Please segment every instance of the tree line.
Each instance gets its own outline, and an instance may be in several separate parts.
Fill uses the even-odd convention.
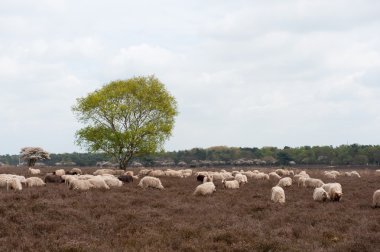
[[[195,161],[209,161],[215,164],[236,164],[236,160],[262,160],[264,164],[287,165],[291,164],[308,165],[380,165],[380,145],[368,145],[350,144],[352,145],[328,146],[305,146],[292,148],[287,146],[283,148],[273,147],[252,148],[246,147],[235,147],[219,146],[207,148],[195,148],[188,150],[160,152],[156,154],[147,155],[133,158],[133,161],[140,163],[145,166],[149,166],[165,162],[172,165],[184,162],[189,165]],[[119,162],[104,153],[79,153],[75,152],[71,153],[56,154],[52,153],[49,160],[44,160],[43,163],[50,166],[58,165],[79,166],[95,166],[97,162],[106,161],[113,163]],[[9,165],[19,165],[19,155],[0,155],[0,162]]]

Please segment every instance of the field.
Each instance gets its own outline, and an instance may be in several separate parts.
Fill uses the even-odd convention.
[[[273,204],[270,200],[270,192],[273,185],[269,182],[249,180],[247,184],[237,190],[223,190],[221,183],[216,182],[217,190],[214,195],[206,197],[192,196],[193,192],[198,183],[194,177],[183,179],[162,177],[161,181],[166,189],[162,191],[151,189],[143,190],[137,186],[137,180],[118,189],[104,190],[91,190],[87,192],[70,191],[64,184],[50,184],[42,188],[24,188],[21,192],[7,191],[0,187],[0,251],[359,251],[380,251],[380,209],[371,208],[373,191],[380,188],[380,177],[373,176],[374,172],[369,170],[358,170],[363,178],[340,177],[336,180],[342,184],[344,194],[341,202],[331,202],[319,203],[312,200],[313,189],[294,186],[286,189],[286,205]],[[6,168],[2,167],[0,173],[11,173],[29,176],[26,168]],[[322,176],[323,169],[307,171],[313,177],[321,178],[326,182],[331,182]],[[95,168],[84,168],[85,173],[93,172]],[[42,168],[44,172],[53,171],[53,168]]]

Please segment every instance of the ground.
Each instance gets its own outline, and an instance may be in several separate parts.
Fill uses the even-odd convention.
[[[251,180],[238,190],[223,190],[221,182],[216,182],[217,190],[212,196],[192,196],[193,191],[198,184],[194,176],[184,179],[162,177],[161,181],[166,190],[142,189],[137,186],[138,181],[108,190],[91,190],[87,192],[70,191],[65,184],[50,184],[42,188],[23,188],[21,192],[8,191],[4,188],[0,188],[0,251],[199,251],[374,251],[380,251],[380,208],[375,209],[371,207],[373,191],[380,188],[380,176],[374,176],[374,171],[367,170],[357,170],[362,174],[362,178],[340,177],[336,181],[342,184],[344,194],[341,202],[314,202],[312,198],[313,189],[294,186],[285,189],[286,201],[284,205],[275,204],[270,201],[271,187],[275,184],[265,181],[257,181]],[[0,173],[10,173],[28,176],[26,168],[14,168],[0,168]],[[306,170],[313,177],[329,182],[322,174],[324,169]],[[96,168],[84,168],[85,173],[92,173]],[[40,168],[45,174],[55,168]],[[266,172],[276,169],[264,168]],[[243,167],[252,170],[257,167]]]

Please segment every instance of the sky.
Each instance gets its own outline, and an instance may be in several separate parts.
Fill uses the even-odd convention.
[[[84,125],[79,124],[71,109],[77,98],[85,96],[113,80],[154,74],[177,100],[179,113],[172,136],[165,144],[165,149],[170,151],[223,145],[241,147],[286,146],[360,144],[380,144],[380,0],[289,0],[279,1],[163,0],[148,1],[110,0],[106,1],[92,0],[0,0],[0,154],[18,154],[21,148],[27,146],[38,146],[53,153],[86,152],[75,144],[75,132]]]

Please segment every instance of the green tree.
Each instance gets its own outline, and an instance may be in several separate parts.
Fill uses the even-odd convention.
[[[118,160],[120,168],[125,169],[133,157],[137,157],[157,152],[163,150],[163,144],[171,135],[177,113],[177,104],[175,99],[166,89],[163,83],[153,76],[142,77],[113,81],[105,85],[100,89],[88,94],[86,97],[78,98],[76,104],[72,109],[79,121],[87,125],[76,132],[76,139],[78,144],[86,148],[91,152],[104,152]]]

